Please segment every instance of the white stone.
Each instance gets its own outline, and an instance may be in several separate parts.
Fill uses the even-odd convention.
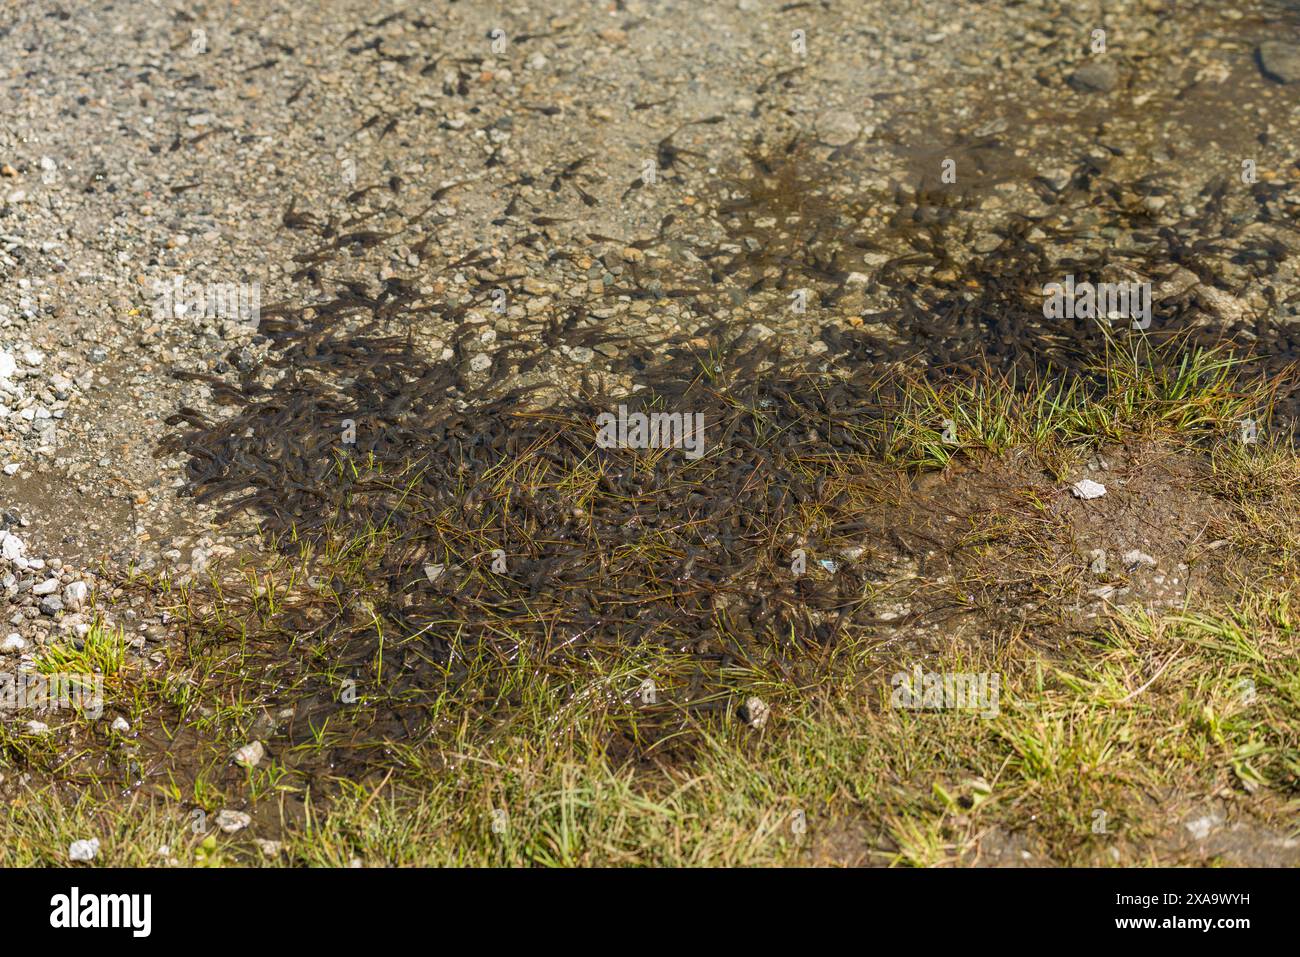
[[[1213,814],[1207,814],[1186,822],[1185,826],[1195,840],[1204,841],[1221,821]]]
[[[216,824],[224,833],[235,833],[251,825],[251,817],[246,813],[223,808],[216,816]]]
[[[64,592],[65,605],[70,609],[75,611],[83,607],[89,595],[90,590],[88,585],[81,581],[74,581],[65,587]]]
[[[1122,561],[1125,566],[1130,567],[1141,565],[1147,565],[1153,567],[1157,565],[1157,561],[1151,556],[1136,549],[1132,549],[1122,554]]]
[[[832,146],[844,146],[856,139],[862,131],[862,125],[851,112],[840,110],[831,110],[820,114],[816,121],[817,134],[823,143]]]
[[[100,841],[96,838],[73,841],[69,848],[69,860],[74,861],[92,861],[96,856],[100,847]]]
[[[1074,496],[1081,499],[1088,500],[1103,497],[1106,493],[1106,487],[1102,484],[1088,479],[1084,479],[1071,485],[1071,491]]]
[[[26,546],[17,536],[7,532],[0,532],[0,553],[5,559],[17,563],[23,556]]]
[[[264,747],[260,741],[254,741],[236,750],[234,757],[235,763],[246,768],[251,768],[257,766],[263,758],[265,752]]]
[[[749,725],[756,730],[761,730],[766,724],[770,715],[770,707],[761,699],[755,696],[750,696],[744,704]]]

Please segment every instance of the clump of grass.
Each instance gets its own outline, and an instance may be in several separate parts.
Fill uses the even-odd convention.
[[[78,642],[67,640],[52,643],[41,648],[35,659],[37,670],[43,674],[95,674],[107,677],[119,674],[126,665],[127,645],[123,632],[96,622]]]
[[[1137,434],[1167,433],[1179,436],[1190,444],[1208,435],[1231,433],[1243,419],[1266,422],[1270,396],[1278,383],[1242,382],[1235,373],[1241,360],[1220,348],[1183,350],[1173,341],[1157,347],[1139,339],[1125,345],[1111,339],[1106,354],[1078,377],[1060,378],[1050,370],[1023,378],[987,371],[962,380],[944,379],[936,384],[917,373],[903,372],[898,383],[898,411],[887,421],[884,451],[886,460],[910,468],[943,468],[960,452],[1004,453],[1013,448],[1029,448],[1048,466],[1068,461],[1071,453]]]

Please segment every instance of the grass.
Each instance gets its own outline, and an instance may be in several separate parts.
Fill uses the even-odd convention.
[[[1018,448],[1028,448],[1054,477],[1061,477],[1079,448],[1119,441],[1137,434],[1172,433],[1190,442],[1210,434],[1225,435],[1245,420],[1267,422],[1272,391],[1278,384],[1244,387],[1233,373],[1240,360],[1224,350],[1198,348],[1180,352],[1177,343],[1155,346],[1142,338],[1123,343],[1111,338],[1106,352],[1083,377],[1060,379],[1049,371],[1025,381],[987,371],[968,380],[946,379],[935,385],[918,374],[904,374],[899,408],[886,428],[885,460],[907,468],[944,468],[960,453],[984,452],[999,455]]]
[[[753,675],[736,688],[771,695],[774,714],[764,731],[681,716],[700,736],[690,764],[621,763],[606,742],[635,719],[634,708],[556,708],[576,696],[533,667],[514,690],[525,703],[487,736],[467,721],[451,722],[436,748],[418,747],[403,755],[405,770],[381,781],[350,782],[325,806],[309,801],[302,821],[285,836],[284,861],[337,867],[358,859],[369,865],[751,865],[849,860],[880,864],[934,865],[970,861],[985,834],[1016,831],[1039,856],[1061,863],[1107,863],[1110,847],[1124,847],[1126,857],[1169,854],[1159,845],[1171,812],[1191,813],[1198,797],[1228,793],[1243,812],[1282,824],[1293,811],[1300,766],[1300,668],[1293,591],[1258,594],[1206,610],[1118,618],[1089,646],[1064,659],[973,656],[947,665],[960,670],[996,669],[1003,679],[999,716],[988,720],[964,711],[907,711],[887,707],[887,678],[834,664],[815,686],[776,695]],[[56,863],[76,836],[100,835],[105,863],[160,863],[162,845],[183,862],[208,861],[213,850],[167,802],[137,800],[121,807],[51,790],[20,798],[25,814],[8,815],[2,826],[8,864]],[[258,863],[262,852],[236,839],[222,842],[227,863]],[[587,682],[607,683],[610,675],[586,675]]]
[[[851,863],[928,866],[1029,859],[1066,864],[1189,863],[1221,852],[1189,846],[1181,822],[1212,801],[1261,838],[1292,831],[1300,771],[1300,653],[1296,630],[1294,450],[1265,431],[1255,444],[1233,441],[1240,418],[1267,420],[1268,391],[1239,384],[1225,353],[1163,354],[1141,345],[1115,349],[1088,378],[1062,390],[1046,379],[1018,384],[997,376],[935,384],[909,376],[881,386],[885,414],[859,420],[871,452],[810,455],[803,446],[751,472],[738,507],[754,516],[728,587],[706,589],[693,577],[673,521],[709,534],[712,527],[689,509],[640,534],[610,538],[593,519],[621,501],[687,502],[731,465],[724,450],[682,467],[665,454],[622,462],[592,457],[563,416],[528,437],[528,453],[505,458],[438,497],[414,470],[344,457],[337,474],[357,507],[276,560],[188,585],[140,579],[137,584],[187,622],[187,641],[157,670],[128,655],[122,634],[95,627],[81,644],[43,648],[39,670],[95,672],[111,679],[110,712],[128,718],[129,734],[71,714],[46,737],[0,723],[0,789],[14,812],[0,817],[0,864],[63,864],[71,840],[98,835],[103,863],[237,865],[753,865]],[[1172,608],[1113,608],[1083,632],[1047,618],[1027,629],[1009,621],[1029,603],[1060,608],[1078,586],[1061,514],[1033,477],[1059,482],[1080,459],[1115,443],[1197,462],[1198,482],[1222,504],[1206,562],[1231,551],[1221,585]],[[955,528],[941,545],[966,562],[953,576],[866,574],[883,556],[862,518],[907,510],[901,489],[917,469],[941,468],[960,457],[968,469],[1017,467],[1024,487],[969,528]],[[891,707],[897,676],[920,665],[927,672],[998,676],[997,714]],[[513,540],[510,556],[577,543],[601,558],[596,575],[578,568],[559,593],[490,571],[491,552]],[[907,651],[876,614],[899,601],[962,614],[923,651]],[[724,375],[712,382],[761,448],[807,426],[726,387]],[[661,623],[640,635],[577,626],[582,614],[627,607],[630,621]],[[567,504],[568,524],[541,525],[518,503],[550,494]],[[211,824],[221,808],[248,809],[256,824],[228,837]],[[235,766],[231,754],[251,740],[266,741],[270,755],[254,770]],[[433,561],[461,569],[448,593],[415,570]],[[810,552],[806,580],[789,581],[790,551],[802,541]],[[758,697],[771,711],[761,729],[744,720],[741,706]],[[861,557],[816,561],[868,536]],[[618,467],[643,476],[640,485],[610,483]],[[387,503],[386,517],[364,501],[370,489]],[[772,506],[774,486],[804,489]],[[763,599],[788,611],[761,619]],[[955,424],[955,443],[942,440],[942,420]]]
[[[91,626],[88,632],[77,643],[63,642],[50,644],[41,649],[35,660],[37,671],[43,674],[71,674],[115,676],[125,668],[127,646],[124,634],[120,629],[110,629],[97,622]]]

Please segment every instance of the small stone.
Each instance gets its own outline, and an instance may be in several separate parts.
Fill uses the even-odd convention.
[[[273,859],[278,858],[283,850],[283,845],[281,842],[267,839],[256,839],[255,843],[265,858]]]
[[[63,611],[64,607],[62,599],[55,595],[48,595],[42,598],[39,606],[42,613],[48,616],[52,617]]]
[[[85,862],[93,860],[99,851],[100,841],[96,838],[73,841],[69,848],[69,860],[76,862]]]
[[[1185,826],[1195,840],[1202,841],[1206,839],[1219,822],[1218,818],[1211,814],[1207,814],[1186,822]]]
[[[755,730],[763,730],[770,716],[770,707],[761,699],[755,696],[751,696],[745,702],[741,712],[741,718]]]
[[[30,734],[41,735],[48,733],[50,729],[48,725],[43,722],[35,720],[31,720],[26,723],[26,729]]]
[[[31,590],[34,595],[48,595],[53,593],[58,590],[59,584],[58,577],[48,579],[33,586]]]
[[[1271,79],[1284,84],[1300,82],[1300,45],[1278,41],[1268,41],[1259,45],[1258,50],[1259,63],[1263,73]]]
[[[21,466],[19,463],[11,463],[4,466],[3,470],[5,474],[11,476],[15,474],[20,470]]]
[[[1182,267],[1176,267],[1173,271],[1164,277],[1155,287],[1152,294],[1153,300],[1158,301],[1178,297],[1197,286],[1200,282],[1199,277],[1194,273]]]
[[[12,562],[19,563],[25,551],[25,545],[17,536],[7,532],[0,532],[0,555]]]
[[[1157,560],[1151,556],[1136,549],[1133,549],[1126,552],[1121,556],[1123,564],[1128,568],[1132,569],[1142,565],[1153,567],[1157,566]]]
[[[829,110],[818,115],[815,126],[818,136],[823,143],[832,146],[844,146],[854,141],[861,134],[862,126],[853,114],[843,110]]]
[[[1225,322],[1230,323],[1238,322],[1244,319],[1249,310],[1248,304],[1225,291],[1209,285],[1202,284],[1195,287],[1195,295],[1200,303]]]
[[[74,581],[66,586],[63,592],[63,598],[66,606],[74,611],[79,610],[83,607],[89,595],[90,589],[86,582]]]
[[[1105,61],[1092,61],[1082,66],[1070,76],[1068,82],[1075,89],[1081,92],[1096,92],[1107,93],[1113,91],[1118,84],[1119,79],[1117,71],[1113,64]]]
[[[26,641],[17,633],[12,633],[0,642],[0,654],[20,654],[26,647]]]
[[[225,833],[232,834],[248,827],[251,823],[251,816],[246,813],[228,809],[223,809],[216,815],[216,824]]]
[[[236,750],[234,757],[235,763],[246,768],[251,768],[257,766],[265,755],[265,748],[260,741],[254,741]]]
[[[127,733],[130,729],[130,725],[125,718],[119,716],[114,719],[111,725],[111,729],[115,732],[120,733]]]
[[[1084,479],[1071,485],[1071,492],[1075,497],[1086,500],[1102,497],[1106,494],[1106,487],[1102,484],[1088,479]]]

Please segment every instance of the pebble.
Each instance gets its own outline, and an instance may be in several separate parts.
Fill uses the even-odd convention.
[[[755,730],[763,730],[770,716],[770,707],[761,699],[755,696],[745,699],[743,719]]]
[[[815,125],[818,138],[827,145],[836,146],[844,146],[854,141],[862,131],[862,126],[853,114],[842,110],[825,111],[817,117]]]
[[[25,568],[22,563],[26,546],[17,536],[7,532],[0,532],[0,554],[7,560]]]
[[[216,816],[216,824],[225,833],[232,834],[248,827],[251,823],[251,816],[246,813],[229,809],[221,809]]]
[[[1246,303],[1225,291],[1209,285],[1202,284],[1195,287],[1195,295],[1204,306],[1226,322],[1231,323],[1240,321],[1247,315],[1249,308]]]
[[[1208,814],[1185,822],[1185,826],[1195,840],[1204,841],[1221,821],[1216,815]]]
[[[80,610],[84,605],[90,593],[89,586],[83,581],[74,581],[66,586],[63,593],[64,602],[67,607],[74,611]]]
[[[274,859],[279,857],[283,850],[283,845],[281,842],[267,839],[256,839],[254,842],[259,849],[263,856],[269,859]]]
[[[1151,556],[1136,549],[1127,551],[1121,556],[1123,564],[1127,567],[1132,568],[1141,565],[1145,565],[1153,567],[1157,565],[1157,561]]]
[[[69,847],[68,855],[70,860],[76,862],[87,862],[93,860],[97,855],[101,845],[97,837],[73,841]]]
[[[23,652],[27,645],[26,641],[17,633],[12,633],[0,642],[0,654],[19,654]]]
[[[1258,53],[1261,70],[1268,77],[1278,82],[1286,84],[1300,82],[1300,44],[1280,41],[1268,41],[1259,45]]]
[[[260,741],[254,741],[236,750],[234,757],[235,763],[246,768],[251,768],[257,766],[265,755],[265,748]]]
[[[1071,487],[1071,492],[1075,497],[1086,500],[1102,497],[1106,494],[1106,487],[1102,484],[1089,479],[1084,479],[1074,483]]]
[[[1096,92],[1107,93],[1113,91],[1118,84],[1118,72],[1113,64],[1105,61],[1093,61],[1083,65],[1071,75],[1068,82],[1075,89],[1081,92]]]

